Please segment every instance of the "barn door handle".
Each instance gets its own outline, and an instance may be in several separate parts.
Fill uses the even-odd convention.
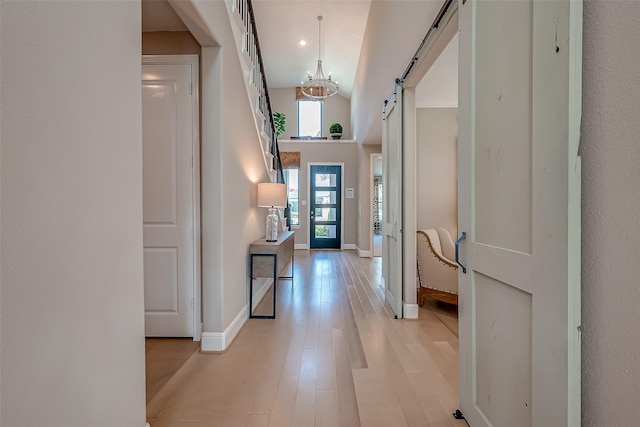
[[[462,235],[456,240],[455,245],[455,260],[458,265],[462,268],[462,272],[466,275],[466,267],[465,267],[460,263],[459,258],[459,246],[462,241],[465,240],[466,236],[466,232],[462,232]]]

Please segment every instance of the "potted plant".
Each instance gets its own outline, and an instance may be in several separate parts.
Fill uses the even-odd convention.
[[[285,132],[285,125],[286,117],[284,113],[279,112],[275,112],[273,115],[274,125],[275,126],[276,138],[278,137]]]
[[[340,123],[334,123],[330,125],[329,131],[333,139],[340,139],[342,135],[343,129]]]

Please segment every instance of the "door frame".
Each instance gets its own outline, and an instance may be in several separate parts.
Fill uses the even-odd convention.
[[[382,158],[382,152],[378,153],[370,153],[369,176],[370,195],[369,199],[370,215],[370,227],[369,231],[370,253],[371,253],[370,258],[374,258],[374,213],[373,209],[374,193],[374,186],[373,182],[374,178],[374,159],[378,157]]]
[[[404,281],[403,285],[405,318],[419,318],[416,290],[417,288],[415,259],[417,255],[416,243],[417,223],[417,166],[416,162],[417,146],[416,123],[415,89],[440,56],[449,43],[458,32],[458,12],[459,2],[455,0],[442,0],[443,6],[432,24],[419,49],[414,56],[417,61],[412,61],[406,71],[410,71],[402,83],[404,116],[402,124],[403,128],[403,235],[404,239],[403,252],[403,267]]]
[[[195,54],[187,54],[183,55],[141,55],[142,65],[191,65],[192,91],[191,101],[193,114],[192,121],[192,193],[192,215],[193,227],[192,232],[193,256],[193,311],[193,341],[200,341],[202,333],[201,296],[201,230],[200,207],[201,203],[200,180],[200,119],[199,98],[200,94],[199,87],[199,56]]]
[[[311,166],[340,166],[341,174],[341,181],[340,198],[341,202],[340,215],[340,250],[344,250],[344,195],[345,191],[344,172],[344,162],[307,162],[307,199],[309,208],[310,210],[311,204]],[[308,215],[307,217],[308,229],[307,237],[309,250],[311,250],[311,226]]]

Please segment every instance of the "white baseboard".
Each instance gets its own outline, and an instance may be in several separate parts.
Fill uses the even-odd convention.
[[[224,332],[202,332],[201,351],[206,352],[221,352],[226,350],[229,345],[237,335],[248,318],[248,305],[245,305],[240,311]]]
[[[419,308],[418,304],[406,304],[405,302],[404,307],[404,318],[409,319],[418,319]]]
[[[344,243],[342,249],[345,250],[356,250],[356,245],[354,244],[348,244]]]
[[[309,248],[308,244],[294,244],[294,249],[299,250],[308,250]]]
[[[373,256],[372,251],[368,250],[361,250],[358,246],[357,250],[358,256],[364,258],[370,258]]]

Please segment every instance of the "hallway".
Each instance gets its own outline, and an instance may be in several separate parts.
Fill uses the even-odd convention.
[[[249,319],[227,352],[220,354],[194,354],[147,405],[147,417],[151,427],[184,426],[426,426],[466,426],[466,422],[454,420],[450,415],[458,406],[458,344],[455,314],[428,304],[420,308],[420,320],[394,320],[380,287],[381,258],[359,258],[354,251],[295,251],[295,283],[288,280],[278,281],[277,318],[273,320]]]

